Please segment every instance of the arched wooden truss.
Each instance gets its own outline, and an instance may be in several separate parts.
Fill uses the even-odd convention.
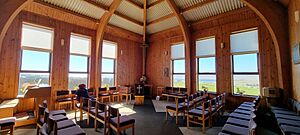
[[[279,82],[281,88],[288,90],[291,90],[291,74],[290,51],[288,43],[288,30],[287,15],[286,11],[282,6],[275,2],[271,0],[240,0],[243,2],[255,12],[262,20],[265,24],[269,31],[273,39],[276,51]],[[0,51],[1,53],[2,43],[9,26],[17,15],[26,5],[31,3],[34,0],[7,0],[0,2],[0,13],[1,17],[0,24]],[[183,17],[180,13],[173,0],[166,0],[174,13],[179,22],[184,38],[184,42],[186,46],[186,61],[187,73],[191,72],[190,71],[190,50],[189,50],[191,43],[191,34],[187,23]],[[116,9],[120,3],[120,0],[114,0],[113,4],[101,19],[97,32],[97,59],[99,59],[101,55],[101,48],[100,44],[102,44],[105,26],[107,25],[109,19]],[[94,71],[96,72],[95,81],[100,82],[99,77],[96,76],[100,73],[99,68],[101,67],[100,63],[96,63],[96,68]],[[187,88],[190,88],[191,84],[191,78],[187,76]],[[289,93],[288,91],[284,93]],[[98,86],[99,84],[94,85]]]

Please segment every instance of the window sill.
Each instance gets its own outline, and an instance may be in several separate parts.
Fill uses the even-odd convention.
[[[256,95],[251,95],[237,94],[232,94],[233,96],[238,97],[244,97],[251,98],[255,98],[260,95],[254,96]]]

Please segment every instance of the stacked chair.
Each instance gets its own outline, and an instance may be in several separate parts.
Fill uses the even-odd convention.
[[[296,101],[293,99],[289,98],[288,100],[289,108],[291,108],[291,109],[280,107],[271,107],[271,110],[274,115],[281,130],[283,134],[287,135],[292,134],[300,134],[300,103]]]
[[[47,109],[47,105],[44,104],[44,106],[40,105],[39,106],[39,114],[37,122],[37,134],[46,135],[53,134],[51,133],[52,131],[54,135],[67,135],[65,134],[72,135],[85,135],[86,133],[76,124],[71,120],[66,117],[66,112],[63,110],[56,110],[50,111]]]
[[[255,113],[259,107],[260,97],[258,97],[252,102],[245,102],[243,103],[236,109],[231,113],[230,112],[229,117],[226,122],[226,123],[222,129],[222,132],[219,133],[219,135],[233,134],[246,135],[255,135],[256,124],[254,120],[256,117]]]
[[[194,96],[200,96],[196,98],[195,97],[194,104],[195,104],[193,109],[187,110],[188,111],[187,116],[187,126],[189,129],[190,123],[192,123],[202,125],[202,132],[205,133],[206,121],[208,121],[208,124],[210,128],[212,125],[213,117],[214,117],[220,114],[221,110],[222,112],[225,104],[225,93],[222,94],[215,97],[211,99],[209,99],[209,97],[206,91],[204,92],[202,92],[194,94]]]
[[[116,108],[111,107],[98,101],[95,102],[95,107],[94,109],[90,109],[88,115],[95,119],[95,122],[94,127],[96,131],[99,123],[103,124],[104,126],[104,133],[105,135],[108,127],[108,134],[110,134],[112,128],[118,134],[119,134],[123,131],[125,134],[126,130],[127,129],[132,128],[132,134],[134,134],[134,130],[135,120],[130,118],[130,117],[125,115],[123,116],[120,114],[118,109]],[[93,108],[93,103],[92,99],[89,104],[88,108]]]

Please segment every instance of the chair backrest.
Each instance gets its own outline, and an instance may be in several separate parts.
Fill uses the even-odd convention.
[[[45,110],[46,108],[44,106],[40,105],[38,107],[38,119],[39,121],[41,117],[42,118],[45,114]]]
[[[76,91],[78,90],[71,90],[71,94],[74,95],[76,95]]]
[[[109,87],[110,92],[111,91],[113,91],[117,90],[117,87],[113,86],[115,87]]]
[[[104,112],[107,111],[107,105],[98,101],[97,102],[97,109],[98,109]]]
[[[180,93],[184,93],[182,94],[187,93],[187,88],[180,88]]]
[[[109,114],[108,112],[109,116],[109,119],[115,117],[117,117],[117,127],[121,126],[120,125],[120,117],[119,110],[120,109],[109,106]]]
[[[119,88],[119,92],[124,93],[130,93],[129,88],[129,87],[124,86],[120,86]]]
[[[90,89],[87,89],[89,95],[92,96],[90,95],[95,95],[95,90],[92,88],[88,88]]]
[[[164,90],[168,91],[172,91],[173,87],[168,86],[164,88],[166,89]]]
[[[64,96],[69,95],[70,92],[67,90],[60,90],[56,92],[56,96]]]
[[[99,90],[99,92],[107,91],[107,88],[103,88],[101,87],[97,90]]]
[[[173,92],[175,93],[179,93],[180,92],[180,88],[178,87],[173,87]]]

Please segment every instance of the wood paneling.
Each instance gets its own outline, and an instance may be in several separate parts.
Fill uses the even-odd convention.
[[[195,43],[197,39],[203,38],[211,36],[215,36],[216,40],[216,46],[217,88],[219,93],[224,92],[228,93],[229,96],[228,101],[230,107],[235,106],[243,101],[251,100],[251,98],[236,96],[232,96],[232,85],[231,64],[230,41],[230,35],[232,32],[257,27],[259,30],[260,72],[261,82],[261,87],[269,86],[274,87],[279,87],[278,73],[276,62],[275,48],[271,36],[268,31],[268,30],[264,24],[255,13],[245,7],[244,9],[238,10],[214,17],[210,19],[203,20],[192,25],[192,31],[191,60],[191,65],[192,89],[193,93],[196,89],[197,76],[195,50]],[[170,55],[164,56],[164,52],[166,51],[170,54],[170,45],[175,42],[183,41],[182,33],[178,32],[180,28],[174,28],[172,29],[151,35],[150,40],[150,48],[148,49],[147,70],[147,75],[151,84],[153,84],[155,89],[158,86],[171,86],[171,73],[168,78],[163,76],[163,68],[170,68],[170,74],[171,71]],[[225,43],[225,48],[221,49],[220,44]]]
[[[64,90],[68,89],[69,52],[70,36],[73,33],[89,36],[92,40],[92,45],[90,63],[90,68],[95,65],[91,64],[95,59],[95,44],[96,30],[90,29],[58,20],[54,19],[50,16],[44,16],[26,11],[22,11],[16,18],[7,33],[4,40],[3,49],[0,56],[0,74],[1,72],[0,81],[0,98],[5,99],[12,98],[16,98],[18,92],[19,70],[21,50],[21,30],[22,22],[30,23],[47,27],[54,29],[54,42],[52,56],[52,64],[50,81],[52,88],[51,96],[51,100],[54,104],[56,98],[55,96],[57,90]],[[141,66],[139,65],[141,61],[141,51],[140,44],[142,40],[141,36],[130,32],[119,29],[115,27],[109,26],[107,31],[105,29],[105,40],[109,40],[118,43],[118,52],[117,71],[119,71],[117,75],[117,84],[123,85],[128,84],[132,85],[137,82],[141,74]],[[31,110],[34,106],[33,99],[21,99],[19,104],[16,108],[16,112]],[[90,75],[89,83],[91,87],[95,82],[95,75],[90,69]],[[61,39],[64,39],[64,45],[61,44]],[[51,108],[55,108],[52,103]],[[123,54],[119,53],[122,49]]]
[[[300,10],[300,1],[298,0],[291,0],[289,4],[288,10],[289,22],[289,33],[291,50],[297,42],[300,42],[300,22],[296,23],[295,20],[295,14],[294,12],[298,10],[299,12]],[[293,98],[294,98],[300,102],[300,68],[300,64],[296,65],[292,63],[292,68],[293,86]],[[292,53],[292,50],[291,51]]]

